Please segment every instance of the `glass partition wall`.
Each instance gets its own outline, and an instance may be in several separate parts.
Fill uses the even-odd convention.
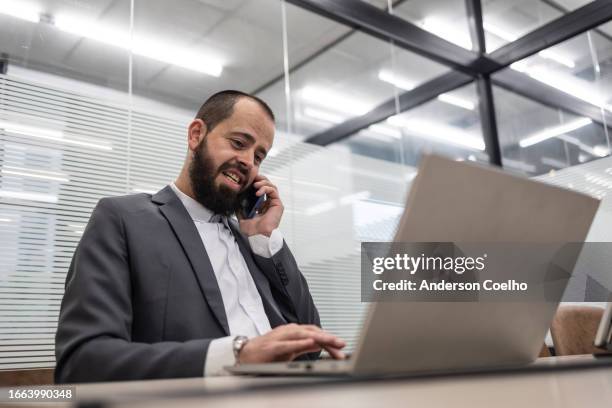
[[[253,93],[269,103],[278,117],[275,144],[261,170],[278,185],[286,208],[281,229],[309,283],[325,328],[346,338],[353,348],[366,304],[360,303],[360,241],[390,241],[402,212],[405,198],[423,152],[435,152],[456,159],[498,165],[507,171],[534,177],[603,198],[611,187],[609,127],[612,102],[609,88],[612,47],[612,8],[606,1],[346,0],[323,2],[304,0],[176,1],[112,0],[0,0],[0,368],[54,367],[53,342],[65,277],[74,250],[95,204],[101,197],[157,191],[176,178],[186,154],[186,127],[203,101],[214,92],[231,88]],[[584,15],[578,27],[563,23]]]

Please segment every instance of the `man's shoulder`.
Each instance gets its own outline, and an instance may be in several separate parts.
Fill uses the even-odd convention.
[[[139,193],[135,194],[105,197],[99,200],[98,207],[107,208],[122,213],[132,213],[152,208],[154,205],[152,201],[152,195],[147,193]]]

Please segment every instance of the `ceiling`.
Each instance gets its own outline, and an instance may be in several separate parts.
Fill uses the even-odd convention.
[[[291,72],[287,82],[284,74],[282,4],[279,0],[178,0],[171,2],[159,0],[134,0],[132,35],[152,43],[154,58],[93,34],[97,26],[129,34],[131,1],[126,0],[20,0],[18,4],[35,6],[42,14],[40,21],[33,22],[0,13],[0,52],[9,58],[9,75],[12,68],[45,73],[134,95],[135,105],[148,101],[189,112],[195,112],[204,99],[213,92],[228,88],[254,92],[269,102],[279,119],[278,127],[305,138],[318,133],[389,100],[399,93],[423,83],[448,71],[444,66],[292,5],[286,4],[287,65]],[[432,127],[433,137],[428,138],[405,129],[397,136],[389,126],[367,129],[343,142],[357,152],[387,160],[416,164],[422,149],[438,150],[462,159],[488,160],[483,151],[451,143],[435,135],[456,131],[481,139],[476,90],[473,84],[448,93],[465,106],[437,99],[400,115],[401,120],[420,120],[443,127]],[[523,137],[576,118],[497,88],[495,92],[500,137],[507,163],[518,162],[517,170],[540,173],[556,167],[541,162],[541,157],[549,155],[558,162],[575,163],[596,158],[582,147],[554,138],[529,149],[519,149],[517,144]],[[588,93],[596,92],[609,102],[612,72],[612,24],[607,24],[588,34],[583,34],[553,48],[552,55],[535,55],[523,62],[528,69],[552,72],[573,80]],[[483,6],[488,49],[492,50],[508,42],[508,38],[522,35],[562,15],[560,8],[573,10],[589,2],[584,0],[535,1],[531,0],[485,0]],[[464,0],[406,0],[394,2],[393,13],[444,38],[461,42],[468,34]],[[608,143],[602,128],[594,125],[575,130],[572,135],[591,147]],[[183,54],[201,66],[212,60],[223,66],[218,78],[170,61]],[[59,23],[67,15],[91,28],[80,34],[66,29]],[[377,7],[387,7],[386,0],[369,0]],[[293,110],[287,113],[288,99]],[[558,61],[571,61],[572,67]]]

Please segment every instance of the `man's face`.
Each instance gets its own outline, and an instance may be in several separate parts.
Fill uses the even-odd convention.
[[[202,128],[202,136],[199,143],[195,149],[189,171],[192,187],[196,200],[213,212],[228,215],[236,211],[240,200],[240,196],[253,182],[258,173],[261,163],[272,146],[274,131],[274,124],[261,107],[255,102],[247,98],[241,98],[236,102],[233,113],[229,118],[218,124],[209,132]]]

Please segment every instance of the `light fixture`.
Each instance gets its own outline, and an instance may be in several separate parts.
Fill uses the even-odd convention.
[[[335,170],[345,173],[356,175],[360,177],[372,178],[377,179],[383,180],[391,182],[403,182],[403,178],[399,176],[395,176],[385,173],[372,170],[369,170],[365,168],[360,168],[344,165],[336,165]]]
[[[566,134],[558,136],[558,138],[566,142],[576,146],[583,151],[587,153],[592,156],[600,157],[604,157],[609,155],[609,150],[607,146],[601,145],[597,145],[593,147],[584,143],[577,138]]]
[[[177,66],[216,77],[220,76],[223,70],[223,66],[219,61],[171,44],[165,44],[142,37],[132,36],[127,32],[80,18],[64,15],[60,15],[55,18],[55,26],[61,30],[78,36],[87,38],[128,50],[135,54],[159,61],[168,64]]]
[[[31,4],[23,3],[23,1],[18,1],[4,0],[0,2],[0,14],[3,14],[31,22],[38,23],[40,19],[41,10],[36,6]]]
[[[360,192],[344,196],[339,199],[339,204],[342,205],[349,205],[359,201],[368,199],[371,195],[370,191],[362,191]]]
[[[592,120],[589,118],[581,118],[565,124],[548,128],[538,132],[519,141],[519,147],[528,147],[554,137],[560,136],[566,133],[568,133],[588,125],[592,123]]]
[[[605,157],[609,155],[610,155],[610,148],[606,146],[602,145],[597,145],[593,147],[593,154],[596,156],[601,157]]]
[[[65,174],[54,172],[31,169],[4,165],[1,170],[2,174],[15,175],[46,180],[65,182],[69,181]]]
[[[4,121],[0,121],[0,129],[4,129],[5,132],[31,137],[54,141],[59,143],[70,144],[104,150],[111,151],[112,149],[111,145],[88,142],[80,140],[64,138],[64,135],[62,131],[44,128],[17,123]]]
[[[335,201],[329,201],[322,203],[312,206],[305,210],[305,214],[309,216],[317,215],[318,214],[329,211],[337,207],[337,205]]]
[[[444,22],[433,17],[428,17],[423,20],[421,24],[424,29],[448,41],[466,49],[472,50],[472,42],[468,34],[462,30],[455,29],[453,25],[446,22]]]
[[[5,217],[0,217],[0,222],[12,222],[12,219]]]
[[[526,74],[536,80],[561,91],[591,104],[612,112],[612,106],[606,103],[605,97],[590,89],[586,82],[571,76],[553,71],[544,67],[529,67],[524,63],[516,65],[516,63],[509,66],[513,69]]]
[[[390,126],[382,124],[374,124],[367,127],[370,131],[394,138],[395,139],[402,139],[402,134],[401,130],[395,127]]]
[[[485,151],[484,141],[480,138],[474,136],[460,129],[453,127],[439,124],[418,119],[408,119],[395,115],[388,118],[387,122],[395,126],[402,127],[408,134],[427,139],[455,145],[470,149]]]
[[[0,197],[18,199],[24,200],[45,202],[52,203],[57,203],[58,199],[56,195],[47,194],[31,192],[15,191],[4,190],[0,189]]]
[[[331,200],[309,207],[305,212],[306,215],[311,216],[326,212],[336,208],[339,206],[343,206],[350,205],[361,200],[365,200],[369,198],[371,194],[369,191],[362,191],[357,193],[347,195],[342,197],[337,200]]]
[[[309,107],[305,107],[303,111],[304,115],[311,118],[316,119],[335,124],[343,122],[347,119],[347,117],[339,114],[327,111]]]
[[[503,158],[503,163],[504,167],[507,167],[516,169],[527,172],[532,172],[532,173],[536,171],[536,166],[532,164],[529,164],[519,160],[516,160],[507,158]]]
[[[395,138],[394,137],[382,134],[379,132],[375,132],[368,128],[359,131],[358,134],[361,138],[362,137],[379,141],[386,144],[394,142]]]
[[[448,104],[454,105],[461,108],[472,111],[475,109],[475,104],[472,102],[463,98],[462,98],[446,93],[438,95],[437,99]]]
[[[483,29],[488,32],[508,42],[513,42],[520,37],[506,30],[488,22],[484,21],[483,24]]]
[[[378,79],[382,81],[393,85],[398,88],[405,90],[412,90],[414,87],[414,83],[404,78],[399,77],[391,71],[382,69],[378,73]]]
[[[303,88],[300,93],[301,96],[304,100],[337,112],[343,112],[355,116],[363,115],[364,114],[371,110],[371,105],[365,103],[354,98],[325,89],[321,87],[309,85]]]
[[[559,169],[563,168],[568,167],[567,163],[554,158],[548,157],[541,157],[540,161],[541,161],[542,164]],[[580,162],[580,157],[584,154],[580,153],[579,156],[579,160]]]
[[[516,34],[510,32],[495,25],[483,21],[483,26],[484,30],[506,41],[511,42],[516,40],[521,37]],[[550,49],[546,49],[539,52],[538,54],[540,57],[554,61],[569,68],[575,68],[575,62],[571,59],[560,54]]]
[[[539,52],[538,55],[542,57],[556,62],[569,68],[575,68],[575,63],[573,60],[559,54],[551,50],[547,49]]]
[[[154,194],[160,189],[153,187],[139,186],[141,187],[136,187],[132,188],[132,192],[137,193],[141,193]]]
[[[378,73],[378,79],[384,82],[390,83],[398,88],[405,90],[410,90],[414,89],[415,85],[410,81],[404,78],[400,77],[396,75],[391,71],[382,69]],[[450,104],[469,110],[474,110],[475,107],[473,103],[469,101],[462,98],[458,97],[446,93],[438,96],[438,100]]]

